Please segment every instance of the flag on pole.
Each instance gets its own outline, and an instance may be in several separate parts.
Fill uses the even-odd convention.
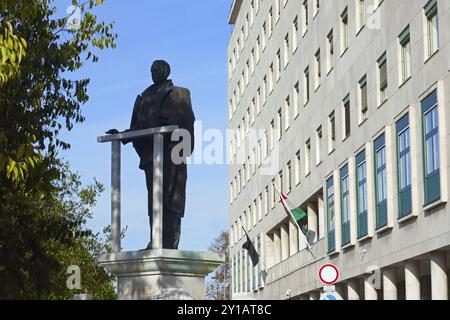
[[[260,259],[257,251],[248,234],[243,226],[242,227],[242,228],[246,236],[247,241],[243,244],[242,248],[246,250],[247,250],[252,262],[254,268],[255,267],[258,265]]]
[[[284,193],[280,192],[275,183],[274,186],[278,193],[280,197],[280,201],[282,204],[288,216],[295,222],[297,226],[301,231],[305,238],[305,241],[309,251],[310,251],[315,259],[315,254],[310,244],[309,240],[314,237],[314,232],[309,230],[308,229],[308,217],[307,213],[300,208],[293,206],[289,201],[287,197]]]

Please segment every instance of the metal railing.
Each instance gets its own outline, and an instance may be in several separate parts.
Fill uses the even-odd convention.
[[[153,194],[152,213],[153,217],[152,226],[152,249],[161,249],[163,245],[162,237],[163,209],[163,138],[164,134],[168,134],[178,129],[178,126],[167,126],[161,127],[132,131],[97,137],[97,142],[101,143],[112,142],[111,163],[111,230],[112,252],[120,252],[121,250],[121,151],[121,142],[125,140],[132,140],[144,137],[153,136]]]

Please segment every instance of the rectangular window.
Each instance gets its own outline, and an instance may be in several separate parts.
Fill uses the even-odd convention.
[[[348,9],[347,6],[341,15],[341,55],[344,54],[348,47]]]
[[[263,197],[262,193],[260,193],[258,199],[258,220],[261,221],[262,219],[262,211],[263,201]]]
[[[240,293],[241,291],[241,252],[242,254],[241,250],[238,254],[237,269],[237,292]]]
[[[289,62],[290,45],[289,40],[289,34],[290,33],[286,34],[284,41],[284,56],[283,58],[284,68],[286,68]]]
[[[233,289],[233,293],[237,293],[237,266],[236,261],[237,263],[237,257],[235,256],[233,256],[233,278],[232,283]]]
[[[321,158],[322,146],[322,126],[320,126],[316,131],[316,166],[317,166],[322,162]]]
[[[387,225],[387,191],[386,160],[386,156],[385,135],[383,134],[374,141],[375,159],[375,176],[376,210],[376,228],[378,229],[383,227]]]
[[[300,183],[301,179],[301,162],[300,151],[301,150],[297,151],[295,159],[296,163],[295,168],[295,184],[297,185]]]
[[[333,112],[329,117],[329,153],[330,153],[335,150],[336,146],[336,124],[335,113]]]
[[[248,254],[246,250],[242,250],[241,255],[242,253],[242,292],[246,292],[247,290],[247,283],[246,281],[247,275],[245,271],[246,271],[247,259],[247,254]]]
[[[289,193],[292,189],[292,181],[291,162],[289,161],[286,166],[286,192]]]
[[[260,257],[260,262],[259,262],[257,267],[258,269],[258,287],[262,287],[264,284],[264,280],[262,270],[262,250],[261,237],[262,236],[258,235],[256,241],[256,250]]]
[[[423,137],[424,159],[424,172],[425,206],[440,199],[440,157],[439,134],[439,121],[437,97],[437,92],[435,91],[422,101],[423,127]]]
[[[349,182],[349,178],[348,165],[343,166],[340,171],[341,183],[341,219],[342,245],[344,246],[350,243],[350,201]]]
[[[293,22],[293,33],[292,42],[293,52],[295,52],[298,46],[299,29],[298,28],[298,16],[296,16]]]
[[[300,94],[299,87],[299,82],[298,82],[294,85],[293,96],[293,103],[294,113],[293,118],[295,119],[299,114],[299,105],[300,101],[299,98]]]
[[[311,159],[310,158],[311,148],[311,144],[309,139],[308,139],[305,144],[305,176],[308,176],[310,173],[310,163]]]
[[[272,6],[269,10],[268,23],[269,39],[271,37],[273,30],[274,25],[273,14],[273,9]]]
[[[268,81],[268,88],[269,96],[272,92],[274,87],[274,65],[275,64],[271,63],[269,68]]]
[[[430,0],[424,8],[425,12],[426,22],[426,46],[427,44],[426,53],[426,59],[430,58],[439,48],[439,20],[438,15],[437,0]]]
[[[284,187],[283,173],[281,170],[278,174],[278,180],[280,188],[280,190],[281,192],[285,192]]]
[[[265,214],[267,215],[269,213],[270,207],[270,201],[269,188],[267,185],[265,188],[265,201],[266,199]]]
[[[366,7],[365,0],[357,0],[357,32],[363,28],[366,22]]]
[[[410,34],[410,30],[409,26],[399,35],[400,55],[400,85],[410,78],[411,74],[411,49]]]
[[[308,10],[308,0],[305,0],[303,3],[303,34],[305,34],[307,32],[309,23]]]
[[[276,194],[274,186],[275,182],[275,179],[273,179],[271,185],[271,193],[272,195],[271,208],[274,208],[276,203]]]
[[[327,226],[328,252],[333,252],[335,249],[335,214],[334,193],[334,189],[333,176],[327,180],[326,184],[327,192]]]
[[[314,18],[317,15],[320,10],[320,0],[314,0],[315,5],[314,6]]]
[[[285,129],[286,131],[289,129],[290,125],[291,113],[290,98],[288,95],[285,100],[285,120]]]
[[[334,43],[333,30],[331,30],[327,37],[327,70],[329,73],[332,69],[334,64]]]
[[[379,81],[379,106],[387,100],[387,89],[388,85],[387,72],[387,64],[386,53],[384,53],[380,58],[378,61],[378,65],[379,77],[378,75]]]
[[[309,71],[309,67],[307,67],[304,72],[304,93],[305,91],[304,100],[304,105],[305,105],[309,102],[310,96],[310,80]]]
[[[368,115],[368,97],[367,82],[367,78],[365,75],[359,82],[359,93],[360,119],[360,123],[361,123],[367,119]]]
[[[274,147],[275,139],[275,122],[273,119],[270,124],[270,149],[271,151]]]
[[[358,239],[363,237],[367,235],[368,233],[367,198],[367,172],[366,157],[365,150],[356,155],[356,170],[357,192],[357,229]]]
[[[277,117],[278,135],[278,140],[281,140],[283,135],[283,129],[282,116],[282,112],[281,108],[280,108],[277,113]]]
[[[315,71],[316,75],[315,80],[315,89],[316,89],[320,86],[321,80],[321,72],[322,74],[321,65],[321,60],[320,49],[316,52],[315,57]]]
[[[351,129],[350,107],[350,97],[348,94],[345,99],[343,101],[343,130],[344,140],[350,135]]]
[[[399,218],[405,217],[412,212],[411,189],[411,165],[410,142],[409,113],[396,122],[397,146],[398,189]]]
[[[281,54],[281,50],[279,50],[277,51],[276,60],[276,81],[277,83],[281,76],[282,67]]]

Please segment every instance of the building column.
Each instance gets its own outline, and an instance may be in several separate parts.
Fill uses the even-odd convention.
[[[447,262],[446,252],[441,252],[437,251],[431,253],[430,259],[431,281],[431,286],[432,300],[448,300],[448,283],[447,274],[446,270]]]
[[[346,288],[345,284],[339,283],[340,284],[335,284],[335,294],[340,297],[341,300],[344,300],[345,298],[345,288]]]
[[[352,278],[354,279],[349,279],[347,282],[347,296],[348,300],[360,300],[359,289],[359,279],[357,278]]]
[[[406,300],[420,300],[421,296],[420,295],[420,279],[419,266],[419,262],[415,260],[407,260],[405,263],[405,288]]]
[[[378,300],[378,294],[376,289],[371,282],[371,277],[370,275],[366,275],[364,279],[364,288],[365,300]]]
[[[281,238],[280,229],[276,229],[274,232],[274,264],[277,264],[281,262],[281,256],[282,258],[281,251]]]
[[[311,292],[309,297],[311,301],[312,300],[320,300],[320,292],[316,291],[312,292]]]
[[[282,224],[280,228],[281,249],[281,261],[283,261],[287,259],[290,255],[289,244],[289,229],[288,224]]]
[[[317,207],[316,203],[312,202],[311,202],[307,204],[308,224],[308,230],[314,232],[314,238],[311,239],[313,243],[317,242],[318,236],[318,218]]]
[[[383,269],[383,292],[384,300],[397,300],[398,298],[397,292],[396,275],[396,271],[395,267],[393,267],[389,268]]]
[[[299,251],[299,245],[298,232],[298,228],[290,218],[289,225],[289,246],[290,256],[297,254]]]

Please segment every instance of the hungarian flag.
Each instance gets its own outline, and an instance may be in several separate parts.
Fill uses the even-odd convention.
[[[244,228],[242,226],[242,230],[243,229],[247,239],[245,243],[243,244],[242,248],[246,250],[247,250],[252,262],[254,268],[255,267],[258,265],[259,261],[259,255],[250,238],[248,234]]]

